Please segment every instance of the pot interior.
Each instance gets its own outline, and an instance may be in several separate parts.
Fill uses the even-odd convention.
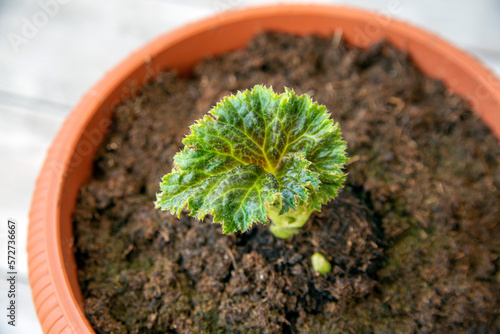
[[[488,71],[468,56],[429,34],[392,19],[357,10],[322,6],[298,6],[290,5],[231,12],[193,24],[159,38],[133,54],[111,72],[86,94],[66,122],[49,153],[44,169],[50,172],[52,184],[61,184],[54,201],[46,200],[54,206],[47,209],[55,215],[56,224],[53,236],[47,236],[47,245],[54,247],[48,253],[52,268],[58,266],[53,256],[62,260],[65,267],[52,270],[58,278],[53,281],[69,283],[71,290],[65,292],[59,286],[58,300],[76,300],[75,309],[62,310],[69,322],[78,318],[91,330],[82,310],[83,302],[77,278],[77,271],[73,250],[72,215],[80,187],[91,175],[93,158],[111,124],[112,112],[116,105],[133,94],[158,73],[166,69],[176,69],[180,75],[188,75],[192,66],[205,57],[218,55],[244,47],[253,36],[262,31],[277,31],[301,35],[316,34],[327,36],[340,33],[347,43],[360,47],[364,47],[386,38],[400,49],[407,51],[421,70],[429,76],[443,80],[450,90],[465,97],[481,115],[484,121],[500,136],[500,82]],[[46,331],[49,324],[44,325],[42,320],[42,325]]]

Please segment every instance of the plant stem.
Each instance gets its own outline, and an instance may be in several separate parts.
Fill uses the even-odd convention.
[[[300,232],[300,228],[306,223],[312,212],[312,210],[308,211],[304,208],[300,207],[296,210],[290,210],[287,212],[280,215],[280,210],[274,207],[268,207],[268,214],[271,221],[270,230],[273,235],[279,238],[285,239],[297,234]]]

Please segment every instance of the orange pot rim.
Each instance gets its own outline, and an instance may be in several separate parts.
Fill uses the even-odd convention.
[[[83,312],[81,295],[76,278],[75,260],[71,258],[72,237],[70,216],[72,208],[65,206],[66,192],[70,191],[74,194],[88,174],[88,170],[94,153],[98,146],[89,136],[88,129],[97,129],[103,134],[109,125],[109,120],[113,106],[132,94],[153,75],[164,69],[159,63],[169,61],[162,58],[164,51],[170,48],[183,49],[186,44],[195,39],[207,49],[194,56],[186,53],[172,56],[179,58],[175,67],[181,74],[188,72],[194,61],[211,54],[218,54],[243,46],[250,37],[260,30],[276,30],[303,34],[317,32],[315,26],[317,20],[319,33],[325,34],[325,29],[318,26],[330,21],[330,26],[339,28],[344,24],[354,31],[347,39],[352,44],[364,47],[382,38],[386,38],[413,56],[416,49],[441,55],[448,63],[448,72],[435,72],[433,65],[423,64],[425,54],[414,59],[426,74],[444,81],[451,90],[465,97],[476,109],[498,138],[500,138],[500,82],[492,73],[473,58],[432,34],[399,21],[359,9],[320,5],[275,5],[263,7],[254,7],[228,12],[193,23],[159,37],[131,55],[108,73],[85,95],[68,117],[53,142],[37,181],[31,205],[28,238],[28,260],[30,284],[37,314],[45,333],[95,333]],[[202,44],[206,37],[225,30],[235,40],[231,46],[224,49],[215,43]],[[301,17],[311,26],[302,32],[301,27],[290,27],[286,20],[293,23]],[[229,31],[236,26],[241,27],[242,41],[236,41]],[[81,174],[76,185],[68,185],[69,180],[76,171]],[[464,75],[461,82],[457,83],[453,73],[458,68]],[[92,143],[87,150],[83,151],[82,138]],[[82,161],[77,167],[75,160],[80,150],[89,154],[79,154]],[[104,114],[98,122],[94,115],[100,110]],[[473,83],[462,82],[469,77],[476,79]],[[132,87],[124,90],[125,82]],[[357,41],[355,29],[360,30]]]

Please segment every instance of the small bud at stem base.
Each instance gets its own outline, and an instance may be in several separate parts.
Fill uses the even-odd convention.
[[[317,252],[312,255],[311,259],[314,271],[317,272],[322,275],[325,274],[330,273],[332,269],[330,262],[326,259],[324,255],[318,252]]]

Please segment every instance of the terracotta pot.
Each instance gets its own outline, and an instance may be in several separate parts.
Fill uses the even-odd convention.
[[[77,271],[73,251],[72,213],[80,186],[90,177],[93,157],[111,122],[112,111],[118,103],[132,94],[154,75],[165,69],[177,69],[180,74],[188,74],[193,65],[204,57],[223,53],[244,47],[253,36],[264,29],[304,35],[314,33],[328,36],[340,28],[348,43],[363,47],[385,38],[410,54],[421,70],[430,76],[443,80],[451,90],[465,97],[500,139],[500,81],[474,59],[435,36],[401,22],[360,10],[339,7],[321,6],[281,5],[235,11],[197,22],[162,36],[133,54],[111,71],[86,94],[64,123],[50,149],[36,185],[31,207],[28,246],[29,279],[32,289],[32,295],[40,322],[45,333],[94,333],[84,314],[82,297],[77,278]]]

